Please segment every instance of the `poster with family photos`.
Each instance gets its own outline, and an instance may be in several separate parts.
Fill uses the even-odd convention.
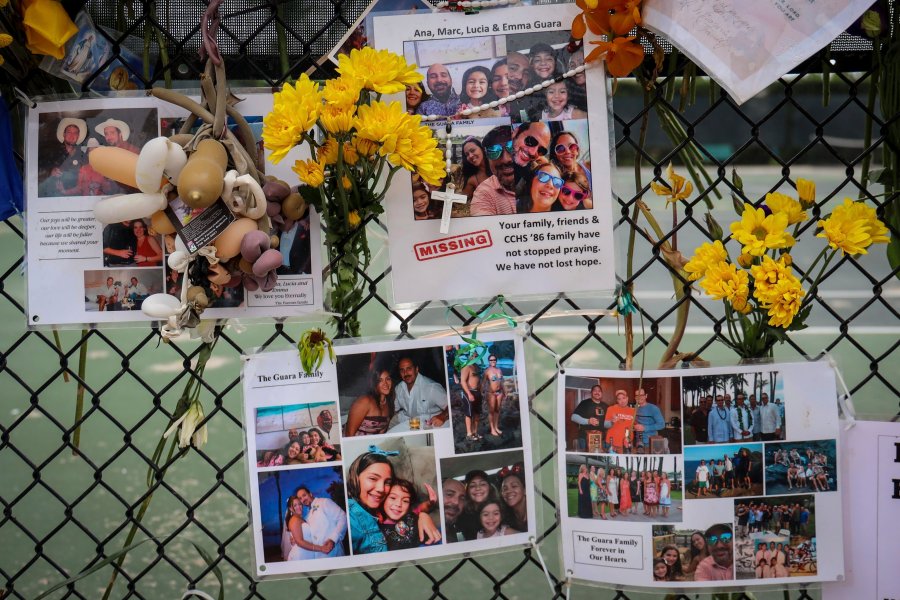
[[[614,288],[614,252],[606,80],[601,64],[565,79],[561,76],[585,63],[583,50],[569,51],[570,25],[578,9],[570,4],[548,6],[526,6],[474,15],[441,13],[375,17],[376,45],[402,55],[423,74],[423,82],[390,99],[403,103],[411,114],[442,116],[429,123],[441,149],[450,141],[449,176],[436,188],[410,174],[395,177],[386,199],[395,303],[400,304],[435,299],[466,299],[490,297],[498,293],[520,296]],[[464,117],[461,111],[531,90],[533,86],[558,77],[559,81],[495,107]],[[441,233],[443,215],[449,215],[449,231]],[[453,187],[453,202],[440,200]]]
[[[660,371],[625,371],[567,368],[560,378],[558,397],[559,486],[564,567],[580,580],[668,589],[805,583],[837,580],[843,576],[842,483],[839,479],[839,431],[835,374],[828,361]]]
[[[308,375],[302,371],[296,351],[261,353],[244,358],[243,379],[246,451],[256,574],[261,577],[385,565],[524,545],[537,530],[526,382],[521,338],[510,334],[485,335],[485,345],[474,350],[453,342],[454,338],[376,342],[336,346],[336,362],[325,361],[319,370]]]
[[[28,324],[32,326],[92,323],[127,323],[152,321],[140,311],[143,301],[154,293],[167,293],[180,298],[184,275],[168,267],[166,257],[177,248],[175,235],[161,235],[152,229],[150,217],[103,225],[94,218],[93,205],[104,197],[138,191],[104,177],[90,166],[89,157],[95,148],[118,147],[137,154],[148,140],[177,132],[186,117],[185,110],[149,97],[125,97],[40,103],[29,112],[26,154]],[[225,285],[210,283],[207,295],[211,302],[203,318],[297,316],[322,309],[320,230],[317,214],[311,209],[298,220],[290,222],[273,218],[274,234],[278,236],[283,258],[276,287],[270,292],[246,290],[237,277]],[[224,205],[216,204],[201,211],[192,210],[176,198],[170,202],[167,212],[174,227],[183,234],[179,243],[194,253],[215,234],[195,225],[222,219],[207,218],[220,208],[231,217]],[[272,94],[247,94],[237,107],[246,117],[258,143],[258,168],[287,182],[296,182],[289,159],[276,166],[267,163],[261,138],[262,118],[272,107]],[[230,118],[228,126],[237,133],[237,127]],[[198,237],[185,237],[187,231]]]

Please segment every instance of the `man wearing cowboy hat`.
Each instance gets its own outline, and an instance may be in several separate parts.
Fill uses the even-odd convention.
[[[80,168],[87,162],[86,156],[80,147],[88,132],[86,123],[83,119],[66,117],[61,119],[57,127],[57,138],[62,146],[58,151],[51,151],[44,167],[49,166],[49,174],[41,184],[40,190],[41,196],[60,196],[65,195],[65,190],[76,186]]]
[[[140,153],[139,148],[127,142],[130,136],[130,128],[128,124],[118,119],[109,118],[96,126],[94,130],[105,138],[107,145],[125,149],[136,154]]]

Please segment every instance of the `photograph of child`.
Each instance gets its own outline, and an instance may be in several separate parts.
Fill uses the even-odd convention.
[[[607,378],[567,377],[565,395],[565,428],[566,450],[577,452],[602,453],[609,452],[633,454],[675,454],[681,452],[680,392],[680,378]]]
[[[685,495],[686,499],[714,498],[763,495],[763,461],[762,444],[724,444],[714,447],[689,447],[685,449],[684,454],[686,480]]]
[[[652,526],[653,542],[653,581],[678,581],[685,582],[720,581],[733,580],[735,556],[734,545],[734,533],[731,524],[719,523],[703,529],[676,528],[671,525],[656,525]]]
[[[614,520],[618,522],[682,522],[682,492],[683,474],[678,465],[678,456],[660,456],[584,455],[566,454],[566,473],[568,516],[586,519]]]
[[[264,407],[256,409],[256,431],[257,467],[276,467],[301,464],[329,462],[341,459],[340,435],[338,429],[334,427],[333,414],[337,410],[333,402],[315,403]]]
[[[40,113],[38,121],[38,197],[97,196],[136,192],[137,190],[105,178],[94,170],[88,162],[88,155],[95,147],[118,147],[137,154],[144,143],[158,135],[156,109],[142,108],[138,109],[114,109]]]
[[[786,439],[783,380],[777,371],[759,371],[761,372],[686,377],[682,379],[683,397],[682,401],[684,420],[691,426],[685,430],[685,445],[756,441],[774,441]]]
[[[528,501],[522,450],[517,450],[447,458],[440,460],[442,483],[445,539],[449,543],[468,541],[528,532]]]
[[[442,539],[439,524],[439,506],[437,494],[437,475],[433,436],[428,434],[361,440],[345,440],[344,446],[351,547],[354,555],[418,548],[441,543]]]
[[[160,293],[163,289],[163,269],[144,269],[131,268],[127,269],[84,270],[84,284],[85,308],[87,312],[140,310],[143,300],[155,293]]]
[[[769,579],[813,575],[817,573],[815,515],[815,501],[813,495],[774,497],[735,501],[735,520],[736,526],[735,553],[738,579]]]
[[[837,491],[836,442],[832,439],[801,442],[765,443],[765,471],[766,495]]]
[[[266,562],[309,560],[344,556],[348,555],[346,504],[341,466],[324,467],[319,467],[263,472],[258,474],[258,483],[263,550]]]
[[[521,447],[521,418],[517,380],[515,346],[512,341],[487,342],[485,346],[476,348],[468,354],[460,354],[460,346],[446,346],[446,362],[449,375],[455,450],[458,454]]]
[[[375,435],[387,432],[398,433],[450,426],[447,389],[447,374],[441,345],[434,347],[339,355],[336,362],[340,403],[340,417],[344,437]]]
[[[107,267],[133,266],[140,267],[158,267],[162,265],[163,259],[163,250],[160,236],[151,230],[149,219],[137,219],[130,221],[124,221],[104,226],[102,235],[103,243],[103,264]]]

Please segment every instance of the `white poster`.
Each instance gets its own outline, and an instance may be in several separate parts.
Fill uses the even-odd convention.
[[[749,99],[832,41],[858,18],[873,3],[869,0],[758,0],[751,2],[735,0],[645,0],[642,9],[643,24],[666,38],[711,76],[740,104]]]
[[[316,571],[373,566],[523,545],[536,533],[535,502],[526,381],[521,338],[510,334],[485,336],[486,347],[469,358],[475,362],[453,366],[460,353],[459,345],[433,339],[338,345],[336,363],[326,361],[318,372],[307,377],[302,371],[296,351],[265,353],[246,357],[243,373],[246,448],[257,576],[311,573]]]
[[[558,404],[559,450],[559,485],[564,566],[576,579],[664,589],[784,584],[836,580],[844,575],[841,490],[848,485],[839,478],[838,421],[834,372],[827,362],[818,362],[643,372],[567,368],[560,379]]]
[[[183,276],[167,266],[166,257],[174,248],[174,235],[160,236],[152,230],[149,218],[104,225],[94,218],[93,205],[104,196],[136,192],[97,173],[89,164],[88,155],[96,148],[116,146],[138,154],[143,144],[156,137],[177,132],[186,113],[178,107],[150,98],[108,98],[41,103],[29,112],[26,154],[28,324],[33,325],[142,322],[153,320],[140,311],[142,301],[150,295],[165,292],[180,297]],[[319,218],[311,208],[301,219],[293,222],[290,229],[274,228],[280,240],[291,240],[290,249],[281,248],[291,260],[278,269],[278,283],[271,292],[249,291],[242,284],[210,286],[210,307],[204,311],[203,318],[296,316],[322,309],[322,290]],[[296,182],[289,159],[276,166],[264,162],[261,136],[262,118],[272,107],[272,94],[252,94],[238,105],[258,140],[259,167],[289,183]],[[193,215],[187,210],[181,225],[186,226]]]
[[[823,585],[823,597],[827,600],[842,600],[848,598],[872,598],[878,600],[894,600],[900,597],[900,571],[897,567],[900,545],[896,524],[900,521],[900,422],[856,421],[854,425],[842,433],[843,454],[842,461],[844,514],[843,518],[846,545],[844,582]]]
[[[569,4],[490,11],[475,15],[436,13],[404,17],[375,17],[376,44],[404,56],[408,63],[415,63],[425,78],[422,87],[412,86],[400,101],[417,114],[451,116],[431,123],[441,149],[451,142],[450,182],[456,187],[452,207],[434,197],[449,185],[434,189],[403,172],[396,175],[386,200],[395,303],[406,303],[436,299],[486,298],[499,294],[518,296],[610,289],[614,287],[613,223],[605,74],[600,64],[567,78],[561,77],[584,63],[583,51],[569,52],[570,24],[578,8]],[[520,93],[522,98],[464,117],[460,111]],[[440,232],[445,209],[452,215],[447,233]],[[556,78],[560,81],[526,95],[536,84]]]

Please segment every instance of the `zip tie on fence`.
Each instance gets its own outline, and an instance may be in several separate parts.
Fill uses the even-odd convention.
[[[847,422],[844,430],[848,430],[856,425],[856,411],[852,401],[852,397],[847,385],[835,360],[829,354],[828,359],[829,363],[833,368],[838,380],[840,387],[843,392],[838,394],[837,401],[841,410],[844,415]]]
[[[535,538],[532,535],[529,539],[531,547],[537,555],[539,561],[548,583],[551,593],[551,597],[557,593],[550,574]]]
[[[565,599],[570,600],[571,589],[572,585],[572,578],[573,572],[570,570],[566,570],[566,578],[563,584],[565,591]]]
[[[33,109],[37,107],[37,103],[32,100],[29,96],[18,87],[14,86],[13,88],[14,94],[26,103],[29,107]]]
[[[196,596],[201,598],[204,600],[216,600],[212,596],[200,590],[195,589],[189,590],[185,592],[181,598],[183,600],[192,596]]]

